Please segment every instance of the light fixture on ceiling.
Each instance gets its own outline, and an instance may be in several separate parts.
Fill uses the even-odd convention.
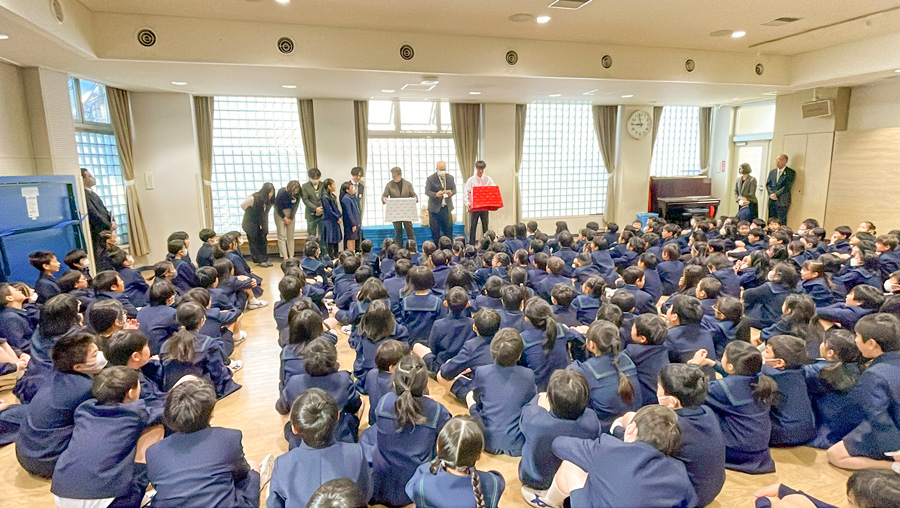
[[[283,87],[281,88],[290,89],[296,89],[297,87],[297,85],[294,85],[286,84],[281,86]]]
[[[382,89],[381,92],[384,93],[393,93],[396,91],[392,89]]]
[[[558,94],[558,93],[556,94],[549,94],[548,97],[552,97],[553,98],[557,97],[561,97],[562,94]]]
[[[584,94],[581,94],[587,96],[592,95],[593,95],[599,90],[595,89],[593,90],[582,93]]]
[[[436,85],[440,82],[439,81],[438,77],[432,76],[424,76],[420,82],[421,85]]]
[[[479,95],[483,92],[479,91],[470,91],[469,94],[472,95]]]
[[[732,38],[740,38],[745,36],[747,32],[743,31],[734,31],[731,35]]]
[[[290,0],[274,0],[278,3],[283,4],[289,4],[290,2]]]
[[[511,15],[508,19],[512,22],[519,23],[531,21],[535,17],[531,14],[525,13],[519,13]]]
[[[180,86],[184,86],[188,84],[187,82],[176,81],[172,81],[171,84],[173,85]]]
[[[766,92],[761,95],[768,96],[776,96],[777,94],[777,92],[773,91],[769,91],[771,92]]]
[[[549,22],[552,18],[549,16],[543,15],[545,16],[539,16],[536,18],[536,22],[540,24],[544,24]]]
[[[738,101],[742,99],[738,98],[732,98],[731,100],[734,101]]]
[[[719,37],[732,36],[734,32],[731,30],[718,30],[708,34],[712,37]]]
[[[900,69],[898,69],[894,71],[896,73],[900,73]]]
[[[626,95],[622,95],[621,98],[633,98],[634,96],[635,95],[628,94]]]
[[[0,40],[5,40],[9,39],[9,36],[4,34],[0,34]]]

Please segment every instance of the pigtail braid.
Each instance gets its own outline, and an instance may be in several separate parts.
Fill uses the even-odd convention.
[[[481,482],[480,478],[475,467],[470,467],[469,470],[470,475],[476,504],[476,508],[485,508],[486,506],[482,489]]]

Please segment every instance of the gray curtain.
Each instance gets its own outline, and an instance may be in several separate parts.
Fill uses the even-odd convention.
[[[357,166],[363,168],[363,181],[365,179],[368,155],[367,153],[368,131],[368,101],[354,101],[354,110],[355,132],[357,160]],[[362,218],[365,214],[365,195],[360,196],[360,214]]]
[[[317,159],[314,113],[313,108],[313,101],[310,99],[298,99],[298,105],[301,127],[301,131],[305,160],[307,169],[318,168]],[[305,178],[300,178],[301,182]]]
[[[710,154],[712,127],[712,107],[701,107],[699,115],[699,156],[701,171],[708,174],[710,161]]]
[[[450,103],[450,109],[451,123],[457,159],[463,181],[462,186],[474,173],[474,168],[478,155],[478,144],[480,137],[481,104],[464,104]],[[463,213],[464,223],[468,225],[469,213],[457,212]],[[458,185],[457,189],[464,188]]]
[[[213,229],[214,225],[211,184],[212,180],[213,154],[214,97],[202,97],[196,96],[193,98],[200,159],[200,168],[202,184],[202,193],[204,226]]]
[[[111,87],[107,87],[107,94],[111,118],[116,140],[123,180],[125,181],[125,196],[127,212],[127,222],[130,240],[129,241],[131,253],[134,257],[144,256],[150,252],[150,248],[138,195],[135,184],[132,141],[133,143],[130,106],[128,92],[124,90]]]
[[[617,125],[618,106],[593,106],[592,110],[595,133],[608,175],[606,202],[604,217],[605,222],[612,222],[616,220],[615,197],[615,176]]]
[[[655,145],[661,121],[663,110],[663,106],[655,106],[653,109],[653,122],[652,127],[651,150],[651,158],[655,149]]]
[[[514,195],[516,206],[516,223],[522,222],[522,200],[519,179],[523,153],[525,132],[527,117],[527,104],[516,104],[515,124],[516,126],[515,135],[515,167],[514,190]]]

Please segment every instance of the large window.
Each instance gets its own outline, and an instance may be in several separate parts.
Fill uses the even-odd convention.
[[[219,232],[240,231],[243,214],[240,203],[252,193],[258,191],[264,183],[271,182],[277,191],[291,180],[306,181],[306,167],[303,150],[297,100],[292,98],[234,97],[216,97],[214,109],[213,156],[212,191],[215,229]],[[296,230],[306,229],[302,203],[296,217]],[[273,214],[269,215],[269,230],[275,231]]]
[[[115,137],[111,123],[105,85],[75,78],[69,78],[69,96],[76,134],[76,144],[80,167],[88,169],[95,177],[97,183],[93,190],[100,196],[118,226],[116,231],[121,244],[127,244],[129,240],[124,184]]]
[[[523,217],[528,219],[567,216],[598,214],[605,210],[607,175],[594,131],[590,103],[562,102],[539,102],[528,105],[520,179],[520,187]]]
[[[368,167],[366,175],[366,191],[364,225],[384,225],[384,208],[380,199],[387,183],[391,178],[390,169],[396,166],[403,170],[403,178],[411,182],[419,198],[421,207],[427,203],[427,197],[424,192],[426,178],[434,172],[436,163],[442,160],[447,163],[447,170],[456,179],[457,193],[453,198],[457,218],[463,209],[462,195],[464,184],[459,170],[451,128],[449,103],[433,101],[385,101],[373,100],[369,102],[368,149]]]
[[[674,177],[695,176],[701,174],[699,155],[699,107],[664,107],[653,152],[651,167],[651,176],[660,177]]]

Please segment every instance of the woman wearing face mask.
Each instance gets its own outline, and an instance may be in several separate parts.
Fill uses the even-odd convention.
[[[301,186],[300,196],[305,206],[305,216],[307,223],[307,228],[308,236],[321,239],[323,234],[321,221],[324,211],[321,201],[322,186],[320,182],[321,172],[318,168],[312,168],[308,170],[309,181]]]
[[[734,193],[735,199],[739,204],[743,200],[749,201],[750,218],[745,220],[751,221],[758,217],[758,203],[756,194],[757,186],[757,179],[751,175],[752,170],[750,165],[746,163],[742,163],[739,167],[739,177],[735,183]]]
[[[240,204],[244,212],[242,227],[246,234],[251,252],[252,260],[260,266],[265,267],[273,266],[267,260],[266,246],[268,230],[268,214],[273,205],[275,191],[273,183],[265,182],[258,192],[252,194]]]

